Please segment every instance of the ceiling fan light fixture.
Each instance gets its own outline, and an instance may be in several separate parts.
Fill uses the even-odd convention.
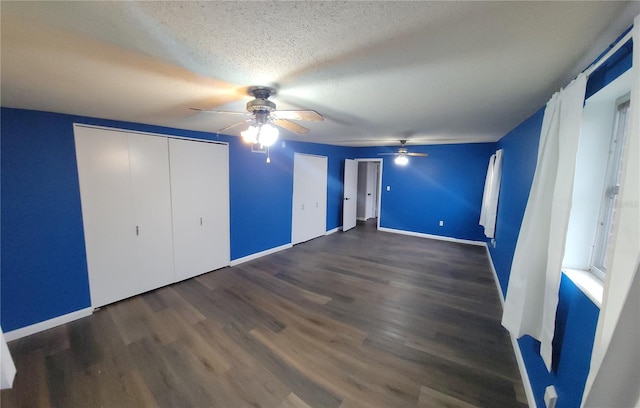
[[[249,144],[253,144],[257,143],[257,139],[259,131],[259,127],[251,125],[246,130],[242,131],[241,130],[241,135],[244,142]]]
[[[248,144],[260,144],[261,146],[268,147],[272,145],[277,141],[279,134],[278,129],[274,126],[270,124],[266,123],[266,124],[257,125],[253,125],[249,126],[245,131],[241,131],[241,135],[244,142]]]
[[[258,136],[257,134],[258,139],[258,143],[266,147],[273,145],[278,139],[279,133],[278,129],[274,126],[270,124],[265,124],[261,126]]]
[[[403,166],[407,165],[409,161],[408,157],[406,155],[400,154],[394,159],[395,164]]]

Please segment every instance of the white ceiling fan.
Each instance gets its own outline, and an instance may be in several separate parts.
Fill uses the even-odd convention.
[[[406,149],[406,144],[407,140],[400,140],[401,145],[397,152],[393,153],[377,153],[380,155],[392,155],[397,157],[394,160],[395,164],[404,165],[408,164],[408,156],[417,157],[427,157],[428,155],[427,153],[423,153],[409,152],[407,148]]]
[[[266,125],[275,125],[301,135],[307,134],[309,129],[291,121],[293,120],[302,121],[324,121],[323,116],[314,110],[277,110],[275,103],[269,100],[269,98],[276,95],[277,91],[275,88],[263,86],[252,86],[246,89],[247,94],[255,98],[248,102],[246,106],[247,112],[227,111],[223,111],[214,109],[198,108],[189,108],[196,111],[215,113],[228,114],[244,115],[253,117],[236,123],[218,130],[219,133],[237,126],[247,123],[254,127],[260,133],[264,130],[270,131],[263,127]]]

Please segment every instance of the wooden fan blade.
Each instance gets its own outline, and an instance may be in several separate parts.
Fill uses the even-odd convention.
[[[399,153],[395,152],[397,153],[378,153],[378,155],[399,155]]]
[[[420,157],[426,157],[429,155],[425,153],[409,153],[411,152],[405,154],[409,156]]]
[[[218,130],[218,133],[222,132],[231,128],[238,126],[242,124],[247,123],[252,121],[252,119],[246,119],[248,120],[244,120],[231,125]]]
[[[291,131],[295,133],[303,135],[308,133],[309,129],[288,120],[282,119],[274,119],[273,122],[274,124],[283,128]]]
[[[249,115],[252,113],[247,112],[227,111],[222,111],[213,109],[197,108],[190,107],[189,109],[196,111],[202,112],[213,113],[232,114],[241,115]]]
[[[323,121],[324,119],[322,115],[315,111],[311,110],[276,110],[270,113],[276,118],[281,119],[311,121]]]

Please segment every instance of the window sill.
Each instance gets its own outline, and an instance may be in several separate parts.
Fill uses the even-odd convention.
[[[582,270],[563,268],[563,272],[594,304],[600,308],[602,303],[603,293],[603,282],[597,278],[590,272]]]

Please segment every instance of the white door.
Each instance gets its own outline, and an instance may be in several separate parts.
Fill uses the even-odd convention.
[[[292,206],[292,244],[304,242],[322,235],[326,233],[327,176],[328,162],[327,157],[301,154],[295,153],[294,158],[293,193]]]
[[[175,276],[176,282],[229,265],[230,256],[229,219],[228,145],[217,144],[176,139],[169,139],[169,145],[173,218],[174,257],[175,261]]]
[[[166,138],[134,134],[129,132],[77,126],[74,128],[87,258],[92,306],[98,307],[171,283],[173,279],[173,266],[168,152]]]
[[[358,164],[355,160],[345,159],[344,173],[343,192],[343,232],[356,227],[357,207],[358,170]]]
[[[98,129],[82,127],[75,127],[75,139],[87,260],[92,307],[98,307],[137,294],[137,286],[132,277],[135,273],[136,258],[135,249],[136,231],[132,206],[128,142],[128,134],[120,132],[110,132]]]
[[[136,255],[136,262],[135,285],[140,293],[172,283],[174,279],[173,266],[173,256],[171,195],[169,173],[168,138],[136,134],[128,134],[129,158],[133,203],[133,210],[136,227],[135,251]]]

